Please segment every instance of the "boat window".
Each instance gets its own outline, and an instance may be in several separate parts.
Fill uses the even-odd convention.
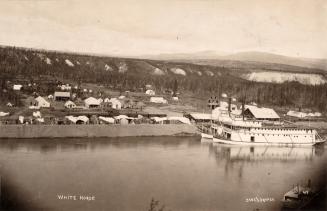
[[[255,141],[255,137],[253,136],[251,136],[251,142],[254,142]]]

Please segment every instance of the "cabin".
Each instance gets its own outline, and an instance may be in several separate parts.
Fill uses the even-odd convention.
[[[100,103],[101,104],[99,100],[93,97],[90,97],[84,100],[85,106],[87,108],[96,108],[100,107]]]
[[[71,95],[70,92],[64,92],[56,91],[54,94],[54,100],[57,101],[66,101],[70,100]]]
[[[260,108],[252,106],[250,106],[246,108],[244,112],[244,116],[249,119],[262,120],[275,121],[279,121],[280,119],[279,115],[272,109],[270,108],[263,108],[265,107]]]

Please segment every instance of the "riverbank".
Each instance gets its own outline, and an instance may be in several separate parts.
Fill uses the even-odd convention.
[[[0,125],[0,138],[69,138],[89,138],[112,137],[120,137],[143,136],[197,136],[198,134],[196,127],[192,125],[184,124],[137,124],[133,125]]]

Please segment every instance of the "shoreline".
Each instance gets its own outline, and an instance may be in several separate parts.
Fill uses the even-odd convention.
[[[133,125],[0,125],[0,139],[23,139],[46,138],[94,138],[117,137],[158,136],[199,136],[197,129],[194,125],[182,124],[137,124]]]

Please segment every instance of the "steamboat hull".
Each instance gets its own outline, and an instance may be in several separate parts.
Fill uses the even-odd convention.
[[[233,145],[239,145],[254,146],[252,145],[259,146],[311,146],[315,145],[319,143],[323,143],[324,142],[310,143],[301,143],[283,142],[245,142],[239,141],[227,140],[222,138],[218,138],[214,137],[213,140],[214,143],[226,144]]]

